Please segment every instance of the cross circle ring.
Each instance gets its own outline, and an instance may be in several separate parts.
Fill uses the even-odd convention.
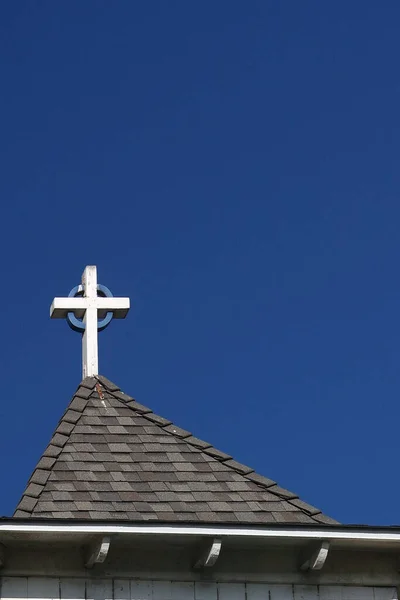
[[[71,329],[75,331],[83,333],[86,329],[86,325],[82,319],[77,318],[73,312],[68,312],[66,318],[67,322]],[[104,330],[109,324],[113,317],[113,312],[107,312],[105,317],[98,321],[97,329],[100,331]],[[105,285],[98,284],[97,287],[98,296],[107,297],[113,297],[113,295],[109,289]],[[82,285],[78,285],[69,292],[68,297],[78,297],[82,296],[84,292],[84,288]]]

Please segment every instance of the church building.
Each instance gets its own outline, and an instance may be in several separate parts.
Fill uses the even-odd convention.
[[[205,441],[142,404],[98,372],[98,330],[104,329],[113,318],[124,318],[129,310],[129,298],[113,298],[109,289],[98,284],[96,267],[85,268],[81,284],[72,290],[68,298],[55,298],[51,307],[51,318],[66,318],[71,327],[82,334],[83,352],[83,378],[55,428],[53,435],[30,478],[12,517],[0,518],[0,600],[55,600],[396,600],[400,577],[400,527],[377,527],[361,525],[342,525],[271,480]]]

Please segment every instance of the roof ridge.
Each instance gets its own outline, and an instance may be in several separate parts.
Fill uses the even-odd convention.
[[[56,428],[53,433],[47,446],[28,481],[27,485],[17,506],[14,512],[14,517],[27,517],[31,516],[50,475],[52,468],[67,442],[70,435],[79,421],[87,404],[89,399],[96,391],[96,386],[99,386],[97,379],[90,377],[86,377],[79,385],[71,400],[59,421]]]
[[[264,476],[257,474],[254,469],[234,460],[232,456],[217,449],[211,444],[205,442],[194,436],[188,431],[176,426],[169,420],[156,414],[149,408],[139,403],[131,396],[125,393],[115,384],[103,376],[99,375],[95,378],[105,390],[115,399],[119,401],[142,417],[157,425],[175,437],[200,450],[257,485],[263,490],[267,490],[279,498],[284,500],[302,511],[319,523],[336,523],[336,521],[324,515],[321,510],[301,500],[299,496],[281,487],[274,481]],[[93,393],[98,393],[101,399],[99,387],[95,383]]]

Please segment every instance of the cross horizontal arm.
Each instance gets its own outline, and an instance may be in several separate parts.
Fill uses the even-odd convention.
[[[94,301],[96,304],[96,308],[100,311],[109,312],[113,312],[113,317],[119,319],[125,318],[130,308],[130,299],[126,297],[97,297]]]
[[[79,318],[83,318],[85,311],[89,308],[95,308],[103,312],[113,312],[113,316],[120,319],[125,318],[130,308],[130,298],[100,297],[93,298],[81,297],[70,297],[65,298],[54,298],[53,302],[50,308],[50,318],[65,318],[68,312],[74,312],[75,316]]]

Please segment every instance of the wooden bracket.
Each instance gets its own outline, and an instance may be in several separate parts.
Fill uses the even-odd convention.
[[[1,544],[0,545],[0,568],[2,568],[4,566],[5,562],[5,546]]]
[[[220,554],[222,545],[222,540],[215,538],[204,553],[194,565],[194,569],[199,569],[214,566]]]
[[[316,544],[309,546],[306,555],[308,557],[305,561],[304,558],[301,561],[300,569],[303,571],[308,571],[321,570],[325,564],[328,554],[330,546],[330,541],[321,541]]]
[[[100,541],[96,541],[91,547],[89,547],[87,555],[88,557],[85,564],[86,568],[92,568],[96,564],[104,562],[108,554],[110,546],[111,541],[109,536],[104,536]]]

